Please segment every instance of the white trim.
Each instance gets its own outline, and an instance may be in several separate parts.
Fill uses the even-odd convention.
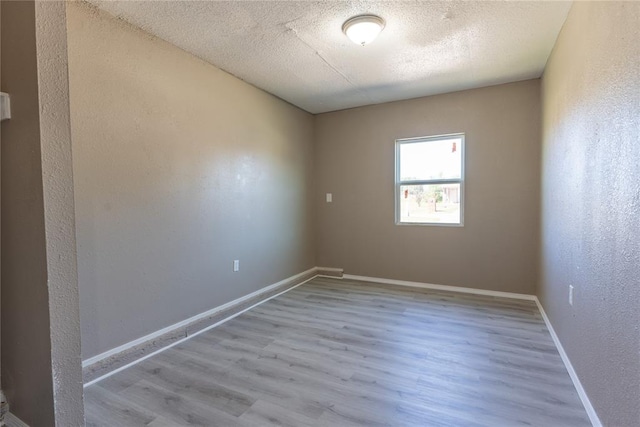
[[[247,300],[255,297],[261,294],[283,285],[288,282],[293,281],[306,275],[315,273],[317,270],[317,266],[310,269],[285,279],[249,294],[199,314],[134,340],[119,346],[100,354],[87,359],[82,362],[82,367],[84,368],[127,350],[154,339],[165,334],[200,320],[214,315],[224,310],[239,304]]]
[[[558,337],[537,296],[533,295],[435,284],[344,274],[342,279],[364,281],[400,286],[456,292],[515,299],[534,301],[538,308],[585,409],[593,427],[603,427]],[[111,356],[201,319],[215,314],[223,310],[278,287],[288,282],[320,270],[331,271],[339,271],[343,269],[314,267],[308,270],[261,289],[245,296],[143,337],[89,359],[83,362],[83,367],[90,365]],[[313,276],[281,292],[277,293],[207,327],[123,366],[122,366],[83,385],[86,387],[164,351],[189,339],[228,321],[257,306],[304,284],[317,277],[341,278],[339,277],[314,274]],[[30,427],[10,412],[5,415],[6,427]]]
[[[99,355],[110,354],[97,360],[98,361],[116,354],[129,348],[147,341],[172,330],[186,325],[194,321],[204,318],[221,310],[237,304],[282,285],[288,282],[315,272],[318,268],[314,267],[306,271],[290,277],[245,296],[176,324],[172,326],[156,332],[122,346]],[[187,336],[168,345],[107,373],[84,384],[85,388],[116,373],[128,368],[161,352],[209,330],[232,319],[249,310],[263,303],[281,295],[317,277],[315,274],[313,276],[297,284],[258,302],[232,315]],[[85,366],[85,362],[83,362],[83,367]]]
[[[6,427],[29,427],[28,425],[16,416],[10,412],[9,412],[5,414],[5,418],[4,420]]]
[[[536,296],[535,301],[555,345],[573,383],[591,422],[594,427],[602,427],[602,424],[598,417],[596,412],[591,403],[580,381],[578,376],[573,367],[570,360],[563,347],[550,321],[537,297]]]
[[[535,301],[536,297],[535,295],[497,291],[462,287],[446,285],[442,285],[418,282],[389,279],[363,276],[344,274],[342,278],[346,279],[386,284],[419,288],[456,292],[499,297],[515,299]]]
[[[394,195],[395,217],[395,225],[404,226],[432,226],[455,227],[464,227],[465,184],[465,159],[466,133],[463,132],[449,134],[406,138],[400,138],[395,140],[395,180]],[[452,139],[460,139],[461,166],[460,179],[439,179],[419,180],[403,181],[400,176],[401,162],[401,145],[424,142],[454,140]],[[460,186],[460,221],[456,223],[424,222],[402,222],[401,217],[400,189],[402,185],[419,185],[442,184],[445,183],[458,183]]]

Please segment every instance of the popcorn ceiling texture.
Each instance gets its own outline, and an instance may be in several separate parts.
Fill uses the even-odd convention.
[[[550,59],[543,78],[543,120],[541,250],[541,281],[538,291],[541,301],[603,425],[608,426],[640,426],[640,78],[640,2],[576,2],[571,10]],[[568,304],[568,285],[575,286],[573,307]]]
[[[540,77],[571,2],[415,2],[309,1],[189,2],[149,2],[89,0],[96,6],[213,64],[222,69],[311,113],[318,113]],[[386,27],[375,42],[364,48],[353,43],[340,31],[343,21],[362,12],[376,14],[386,19]]]

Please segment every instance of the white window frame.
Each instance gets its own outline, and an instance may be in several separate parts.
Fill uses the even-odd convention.
[[[451,134],[410,138],[397,139],[395,142],[395,193],[394,191],[395,221],[396,225],[409,226],[432,226],[455,227],[464,227],[464,209],[465,191],[464,187],[465,165],[465,133]],[[402,181],[400,178],[400,147],[405,144],[418,143],[423,143],[432,141],[455,140],[461,140],[460,146],[461,156],[461,174],[459,179],[408,180]],[[460,223],[420,222],[401,222],[400,189],[402,185],[428,185],[451,184],[453,183],[460,184]]]

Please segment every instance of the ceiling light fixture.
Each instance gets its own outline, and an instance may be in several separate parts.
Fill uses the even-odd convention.
[[[343,24],[342,31],[355,43],[363,46],[373,41],[383,29],[385,25],[385,21],[381,17],[373,15],[359,15],[349,19]]]

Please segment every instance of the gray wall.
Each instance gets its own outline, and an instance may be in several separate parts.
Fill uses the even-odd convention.
[[[522,82],[323,114],[316,116],[316,157],[317,183],[315,195],[318,213],[317,232],[318,264],[322,266],[341,267],[349,274],[533,294],[537,278],[540,118],[539,79]],[[465,227],[397,226],[394,221],[394,139],[454,133],[466,132]],[[333,203],[325,203],[325,195],[333,192]]]
[[[85,359],[205,311],[315,266],[312,196],[313,116],[257,89],[175,47],[80,3],[67,6],[72,128],[83,355]],[[232,260],[240,259],[240,272],[232,273]]]
[[[638,426],[640,420],[640,226],[640,3],[598,2],[575,2],[572,8],[549,61],[543,79],[543,127],[541,245],[541,274],[538,295],[584,387],[602,422],[608,426]],[[568,305],[568,285],[575,286],[574,305]]]
[[[2,223],[2,305],[0,310],[2,318],[2,381],[12,412],[30,425],[53,425],[54,421],[48,299],[42,174],[41,160],[35,24],[35,8],[33,2],[2,2],[1,88],[12,95],[12,120],[2,123],[1,183]]]
[[[2,90],[10,93],[12,102],[12,120],[2,123],[2,201],[2,305],[0,309],[2,318],[2,378],[11,411],[31,426],[79,426],[84,424],[83,415],[78,292],[77,286],[71,152],[66,59],[65,2],[1,2],[2,13],[1,80]]]

